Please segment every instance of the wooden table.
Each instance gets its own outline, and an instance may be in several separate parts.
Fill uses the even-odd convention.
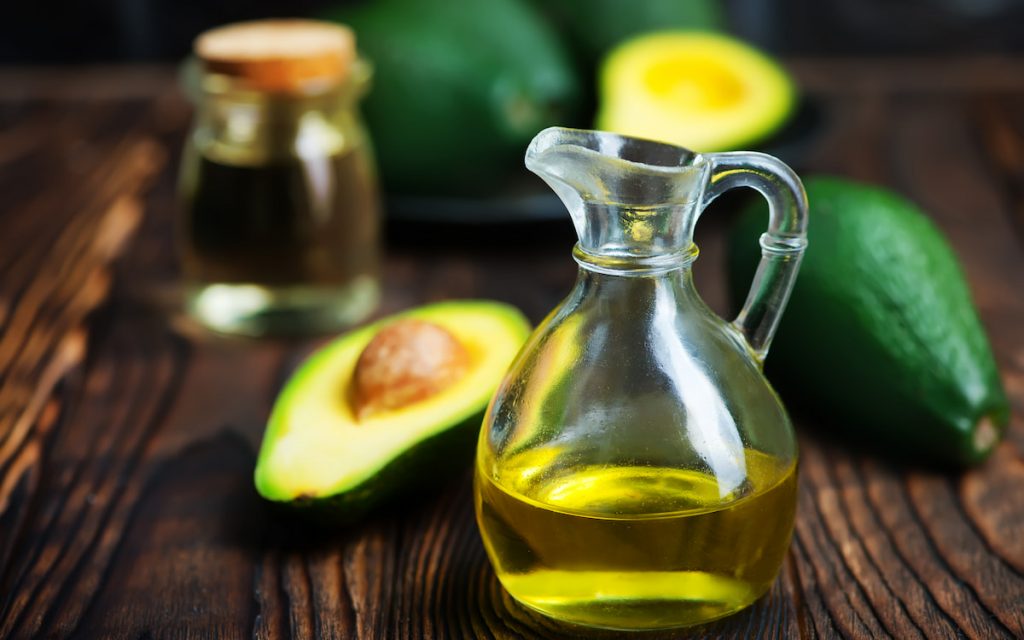
[[[268,516],[251,486],[254,455],[270,404],[284,377],[313,343],[214,340],[183,331],[168,309],[176,281],[173,252],[174,164],[188,115],[168,69],[0,70],[0,438],[0,636],[19,638],[301,637],[305,638],[558,637],[564,633],[515,605],[496,583],[473,523],[468,471],[435,496],[376,515],[362,524],[334,534],[319,534]],[[1017,413],[1008,436],[985,466],[956,476],[900,467],[828,440],[828,416],[800,420],[802,460],[798,521],[789,558],[771,594],[740,615],[702,629],[660,637],[1024,637],[1024,228],[1024,60],[793,61],[792,68],[827,117],[803,168],[846,175],[895,187],[924,206],[950,237],[963,261]],[[423,228],[412,234],[393,228],[386,266],[383,313],[439,298],[479,296],[507,300],[538,321],[568,290],[575,274],[567,225],[549,225],[519,236],[470,233],[455,241]],[[698,286],[714,308],[722,310],[722,234],[726,213],[702,221]]]

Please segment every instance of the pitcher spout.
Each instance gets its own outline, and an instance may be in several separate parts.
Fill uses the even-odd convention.
[[[566,206],[574,222],[582,249],[593,254],[617,257],[651,257],[685,250],[692,245],[692,232],[698,204],[702,197],[707,164],[699,154],[677,146],[604,132],[552,127],[542,131],[534,138],[527,151],[525,160],[527,168],[542,178],[555,192]]]

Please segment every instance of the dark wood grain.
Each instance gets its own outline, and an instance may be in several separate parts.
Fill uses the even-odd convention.
[[[485,556],[474,524],[468,468],[436,494],[378,512],[359,525],[332,532],[315,531],[267,512],[251,488],[254,456],[271,401],[290,369],[316,344],[216,339],[195,332],[174,312],[174,161],[188,115],[168,69],[93,70],[84,73],[0,71],[0,286],[0,637],[160,638],[518,638],[613,637],[617,634],[566,629],[521,608],[500,588]],[[794,65],[808,93],[828,116],[802,171],[845,175],[894,187],[921,204],[949,236],[962,260],[1015,409],[1010,433],[985,465],[958,475],[905,467],[830,439],[829,416],[798,414],[802,455],[799,508],[794,540],[780,578],[767,596],[740,615],[685,633],[645,634],[651,638],[1024,637],[1024,301],[1024,61],[973,59],[942,64],[919,61],[797,61]],[[481,233],[391,229],[381,313],[448,297],[490,297],[512,302],[537,321],[568,291],[575,276],[569,225],[553,224],[494,240]],[[730,211],[722,209],[701,222],[698,288],[715,309],[724,310],[723,238]],[[162,156],[170,156],[156,182],[140,197]]]
[[[0,218],[0,234],[4,248],[0,264],[0,478],[0,517],[6,526],[0,527],[0,559],[8,570],[2,583],[10,595],[4,610],[18,616],[35,601],[30,590],[14,591],[9,581],[14,572],[23,572],[25,534],[39,516],[55,517],[33,509],[49,469],[49,437],[68,399],[65,393],[55,397],[53,391],[69,371],[81,363],[85,352],[85,317],[108,296],[111,260],[120,253],[141,218],[140,189],[156,170],[164,153],[155,143],[128,127],[123,135],[95,142],[95,146],[67,156],[69,140],[87,144],[97,122],[85,118],[88,128],[57,127],[34,132],[32,145],[18,145],[14,128],[7,126],[3,132],[13,152],[3,158],[3,163],[32,163],[47,155],[47,181],[36,182],[36,193],[6,178],[0,184],[13,204]],[[9,614],[0,627],[0,634],[11,630]]]

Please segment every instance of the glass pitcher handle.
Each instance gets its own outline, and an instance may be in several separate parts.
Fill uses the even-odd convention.
[[[768,200],[770,217],[767,231],[760,238],[762,256],[744,305],[732,324],[746,339],[760,362],[765,358],[794,284],[801,258],[806,247],[807,199],[800,179],[785,163],[770,155],[753,152],[730,152],[704,155],[710,164],[710,179],[703,203],[704,207],[724,192],[737,187],[752,187]]]

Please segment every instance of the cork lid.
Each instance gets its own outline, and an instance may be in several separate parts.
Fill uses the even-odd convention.
[[[273,92],[297,92],[312,86],[335,85],[348,76],[356,60],[355,36],[352,30],[345,26],[321,21],[297,19],[275,19],[245,22],[228,25],[204,32],[194,41],[194,51],[206,71],[236,78],[249,88]]]

